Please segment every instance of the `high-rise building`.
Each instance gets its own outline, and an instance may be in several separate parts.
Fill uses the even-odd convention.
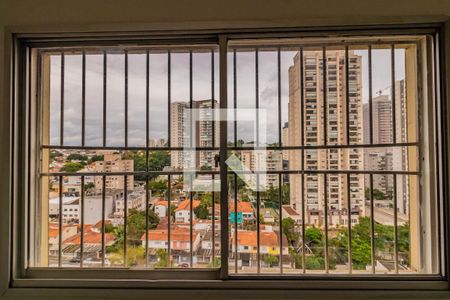
[[[394,119],[393,114],[395,113],[396,135],[396,143],[402,143],[407,142],[406,105],[406,91],[405,80],[399,80],[395,82],[395,112],[393,110],[393,103],[391,97],[380,93],[372,99],[372,143],[379,144],[390,144],[394,143],[393,124]],[[381,147],[366,150],[364,156],[364,168],[370,170],[407,170],[408,156],[408,149],[405,147]],[[398,211],[407,215],[408,199],[408,179],[404,176],[397,176],[397,203]],[[373,188],[385,194],[387,198],[391,199],[394,191],[394,182],[393,175],[377,175],[373,177]],[[370,109],[369,103],[364,103],[364,143],[370,143],[371,128]],[[366,186],[369,186],[368,177],[365,178]]]
[[[134,160],[123,160],[121,154],[109,153],[104,153],[104,161],[97,161],[93,163],[93,170],[96,172],[114,173],[115,172],[134,172]],[[125,180],[125,176],[121,175],[113,175],[105,177],[105,186],[106,190],[120,190],[124,189]],[[102,192],[103,181],[102,176],[95,176],[95,188],[97,192]],[[127,189],[130,191],[134,189],[134,176],[127,176]]]
[[[268,171],[283,170],[283,157],[281,152],[277,150],[267,150],[263,151],[247,150],[240,151],[242,164],[247,168],[253,171],[255,170],[260,171]],[[260,185],[263,185],[266,189],[278,187],[279,185],[279,181],[278,174],[264,174],[260,176]],[[245,144],[242,146],[249,146],[249,144]],[[250,146],[254,146],[251,143]]]
[[[214,122],[214,130],[213,127],[213,113],[211,100],[200,100],[192,102],[192,109],[197,109],[197,113],[193,113],[192,117],[197,119],[195,126],[191,126],[191,119],[189,114],[190,102],[173,102],[171,105],[171,118],[170,137],[171,147],[218,147],[220,142],[219,131],[219,122]],[[171,166],[175,169],[181,169],[187,165],[191,165],[188,159],[195,159],[195,168],[205,168],[209,169],[214,167],[214,157],[216,153],[213,151],[206,151],[202,150],[194,153],[187,151],[174,151],[171,155]],[[214,106],[218,108],[218,103],[214,99]]]
[[[324,102],[324,76],[323,55],[322,51],[304,51],[303,60],[303,71],[304,85],[300,87],[300,54],[295,55],[293,65],[289,68],[288,141],[290,146],[314,146],[326,144],[333,145],[347,144],[347,139],[352,144],[361,144],[363,140],[362,120],[361,69],[361,57],[350,51],[349,56],[349,68],[348,81],[349,87],[348,128],[347,132],[346,115],[347,108],[346,95],[345,52],[340,50],[328,50],[326,54],[326,102]],[[318,174],[308,173],[303,176],[293,176],[290,180],[290,196],[291,206],[301,213],[303,198],[305,203],[305,224],[315,224],[320,226],[324,220],[324,204],[326,199],[328,206],[328,222],[331,227],[340,224],[347,224],[347,186],[350,185],[352,223],[358,222],[358,217],[364,215],[365,209],[364,203],[363,176],[356,174],[351,174],[347,184],[347,176],[342,174]],[[355,170],[363,168],[363,150],[356,148],[349,149],[308,149],[301,155],[291,150],[289,154],[289,168],[296,170]],[[304,114],[302,118],[302,98],[303,94]],[[302,191],[302,179],[305,187]]]

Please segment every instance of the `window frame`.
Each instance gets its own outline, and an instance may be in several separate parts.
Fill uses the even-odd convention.
[[[437,145],[436,150],[437,169],[432,171],[439,176],[436,180],[439,188],[436,195],[438,206],[448,208],[447,204],[444,200],[448,192],[447,177],[448,163],[445,159],[447,149],[445,119],[444,84],[445,74],[437,59],[444,61],[443,38],[440,26],[422,26],[406,28],[400,28],[336,30],[331,29],[303,30],[295,29],[253,30],[196,31],[184,32],[106,33],[84,34],[20,34],[13,37],[11,94],[12,142],[11,153],[12,157],[11,180],[12,209],[11,220],[11,246],[10,265],[11,287],[96,287],[111,288],[111,283],[116,288],[240,288],[263,289],[267,288],[312,289],[393,289],[444,290],[448,289],[448,248],[445,243],[448,239],[448,214],[447,209],[442,210],[439,222],[441,230],[439,235],[441,251],[441,275],[360,275],[356,276],[340,275],[304,275],[300,276],[272,275],[238,275],[228,276],[228,268],[222,264],[222,271],[208,270],[163,270],[159,271],[133,270],[138,276],[129,280],[129,270],[75,270],[71,269],[55,270],[50,268],[31,270],[27,270],[25,261],[29,228],[30,212],[27,208],[31,197],[29,193],[33,171],[29,164],[31,151],[27,153],[27,149],[33,146],[32,124],[24,115],[32,116],[32,107],[28,104],[36,97],[34,80],[28,81],[28,76],[34,73],[37,63],[31,51],[33,47],[70,46],[76,46],[80,44],[106,46],[120,44],[141,44],[187,43],[201,43],[214,41],[220,45],[219,59],[220,71],[220,106],[225,108],[227,104],[226,67],[227,40],[247,38],[318,37],[332,36],[338,38],[348,38],[352,36],[388,35],[402,36],[423,34],[434,36],[434,43],[427,42],[428,57],[424,63],[434,74],[428,78],[428,86],[434,86],[428,92],[438,106],[435,120]],[[221,128],[225,142],[221,138],[220,148],[224,148],[222,141],[226,144],[226,123],[221,121]],[[226,202],[221,212],[226,216],[228,208]],[[225,163],[225,158],[221,152],[221,164]],[[228,239],[228,235],[222,235],[222,245],[224,238]],[[228,217],[220,219],[228,223]],[[93,278],[89,282],[81,278]],[[64,280],[68,278],[78,278],[70,281]],[[224,246],[222,251],[228,251]]]

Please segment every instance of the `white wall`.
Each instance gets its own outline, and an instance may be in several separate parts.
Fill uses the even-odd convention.
[[[435,22],[445,20],[450,14],[450,0],[374,0],[370,1],[354,0],[229,0],[201,0],[191,1],[169,0],[138,0],[116,1],[85,0],[69,1],[47,0],[0,0],[0,165],[4,170],[0,182],[0,212],[4,213],[0,219],[0,289],[0,296],[8,285],[9,273],[5,267],[9,264],[9,250],[8,243],[10,235],[9,229],[10,195],[10,179],[7,171],[10,167],[10,87],[9,76],[11,71],[10,66],[11,32],[20,32],[43,31],[48,32],[63,31],[86,32],[108,30],[182,29],[243,28],[293,26],[359,25],[382,24],[405,24]],[[103,290],[95,295],[105,296]],[[122,295],[129,296],[128,291]],[[192,296],[197,296],[195,290]],[[257,294],[252,290],[252,296]]]

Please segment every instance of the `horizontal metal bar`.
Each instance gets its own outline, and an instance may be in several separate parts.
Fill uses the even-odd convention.
[[[310,150],[333,149],[342,149],[365,148],[380,148],[411,147],[415,146],[416,147],[420,146],[420,142],[405,142],[403,143],[390,143],[368,144],[354,144],[346,145],[342,144],[332,145],[334,144],[322,145],[286,146],[261,146],[257,147],[241,146],[243,147],[235,146],[227,147],[227,150]],[[139,150],[146,151],[144,150],[153,151],[219,151],[220,147],[147,147],[119,147],[109,146],[105,147],[99,146],[87,146],[83,147],[79,146],[71,146],[49,145],[42,145],[42,149],[69,150],[107,150],[128,151]]]
[[[202,280],[198,277],[208,276],[210,280],[217,276],[218,269],[211,269],[197,268],[193,269],[187,268],[166,268],[150,270],[142,268],[71,268],[63,267],[59,268],[31,267],[26,271],[26,277],[32,279],[58,278],[85,279],[93,279],[102,278],[102,280],[115,279],[125,279],[129,280],[141,278],[163,280],[166,278],[173,280],[184,278],[191,281]],[[410,274],[366,274],[332,274],[332,281],[337,281],[362,282],[366,280],[373,281],[405,282],[412,284],[419,282],[445,282],[443,276],[434,274],[427,275],[414,273]],[[280,283],[287,280],[300,279],[307,281],[323,281],[331,280],[330,275],[320,274],[257,274],[242,274],[230,274],[229,279],[237,282],[249,280],[253,282],[268,280],[275,280]],[[183,276],[193,276],[189,278]]]
[[[406,171],[384,170],[263,170],[265,171],[257,170],[252,171],[240,170],[228,171],[228,174],[363,174],[386,175],[420,175],[421,173],[417,171]],[[112,176],[139,175],[176,175],[185,174],[212,175],[220,174],[220,171],[197,171],[193,172],[173,171],[137,171],[135,172],[100,172],[96,173],[82,172],[79,173],[75,172],[69,172],[41,173],[40,176]]]
[[[145,171],[123,172],[66,172],[68,173],[61,172],[57,172],[53,173],[49,172],[39,174],[42,176],[104,176],[120,176],[131,175],[129,176],[136,175],[176,175],[189,174],[193,174],[194,172],[187,172],[182,171]],[[219,174],[219,171],[208,171],[200,170],[195,172],[195,174],[202,175],[206,175]]]
[[[375,46],[374,49],[378,49],[377,46],[389,49],[392,41],[375,41],[371,42],[359,41],[327,42],[319,41],[291,41],[296,38],[285,38],[285,41],[278,39],[261,39],[261,42],[253,40],[249,41],[242,41],[247,44],[232,44],[229,46],[229,50],[237,50],[240,52],[250,51],[271,52],[276,52],[278,47],[283,51],[295,51],[300,47],[304,49],[304,51],[321,51],[323,47],[332,48],[336,47],[339,50],[345,51],[345,46],[356,48],[355,50],[365,50],[369,46]],[[416,41],[396,41],[394,45],[410,45],[417,42]]]
[[[68,150],[105,150],[128,151],[138,151],[140,150],[144,151],[148,150],[149,151],[219,151],[219,147],[149,147],[141,146],[143,147],[135,146],[130,146],[126,147],[120,146],[83,146],[85,147],[79,146],[71,146],[49,145],[41,145],[42,149]]]

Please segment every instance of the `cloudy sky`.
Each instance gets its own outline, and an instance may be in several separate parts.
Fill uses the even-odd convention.
[[[125,137],[124,127],[125,121],[125,58],[123,54],[107,54],[107,146],[123,146]],[[145,119],[146,55],[136,53],[129,53],[128,58],[128,142],[130,146],[145,146]],[[167,107],[168,95],[168,64],[167,53],[151,53],[149,78],[150,96],[149,135],[151,139],[167,139],[168,117]],[[76,146],[81,144],[81,104],[82,56],[65,54],[64,113],[64,144]],[[88,54],[86,58],[86,146],[102,146],[103,76],[103,55]],[[261,51],[259,55],[259,96],[260,108],[267,109],[267,143],[278,142],[278,94],[277,51]],[[238,108],[254,108],[256,99],[255,86],[255,52],[238,52],[236,62],[236,99]],[[171,102],[189,101],[189,53],[171,53]],[[193,100],[211,99],[211,53],[193,53]],[[51,59],[51,117],[50,128],[51,144],[59,145],[61,70],[61,56],[55,54]],[[373,66],[373,94],[382,89],[384,94],[388,94],[391,83],[390,49],[381,50],[375,49],[372,54]],[[293,63],[294,51],[281,51],[281,80],[282,124],[288,121],[288,69]],[[367,50],[358,50],[354,52],[362,57],[363,101],[368,102],[368,59]],[[246,141],[253,140],[253,125],[249,122],[238,123],[237,137]],[[396,80],[404,78],[404,50],[396,50]],[[229,107],[233,106],[233,55],[229,54]],[[215,89],[215,99],[219,99],[218,68],[218,57],[217,52],[214,56]],[[229,140],[233,140],[232,125],[229,126]]]

